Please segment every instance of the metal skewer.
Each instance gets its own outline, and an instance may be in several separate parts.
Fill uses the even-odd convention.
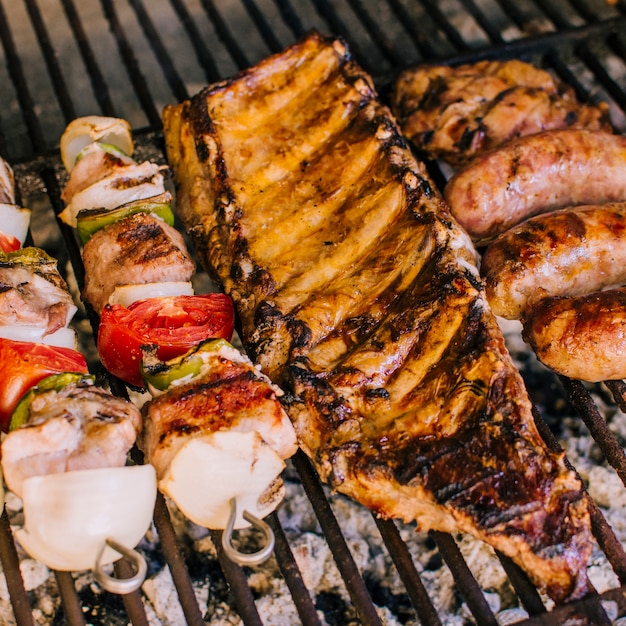
[[[93,571],[94,578],[100,585],[104,589],[109,592],[123,595],[131,593],[137,590],[144,582],[147,572],[147,564],[143,556],[135,550],[122,545],[112,539],[107,538],[98,553]],[[107,546],[110,547],[132,563],[136,573],[132,576],[127,578],[121,579],[111,575],[105,571],[101,562],[104,551]]]

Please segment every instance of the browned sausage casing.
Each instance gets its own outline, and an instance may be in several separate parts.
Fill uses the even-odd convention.
[[[626,137],[601,131],[573,130],[547,131],[515,140],[472,161],[468,166],[451,177],[444,191],[446,200],[453,214],[478,245],[486,243],[513,226],[534,215],[569,206],[613,202],[626,200]]]
[[[495,314],[508,319],[519,319],[535,300],[548,296],[576,296],[626,284],[626,202],[565,209],[533,217],[502,234],[488,246],[482,257],[481,274],[485,281],[487,298]]]
[[[575,297],[549,297],[537,303],[523,323],[523,337],[543,364],[561,375],[590,382],[596,382],[626,378],[626,287]]]

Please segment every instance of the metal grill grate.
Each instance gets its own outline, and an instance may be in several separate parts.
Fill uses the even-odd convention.
[[[626,5],[595,0],[549,0],[520,2],[509,0],[386,0],[227,0],[113,1],[42,0],[0,1],[0,154],[14,164],[23,204],[33,207],[33,241],[72,269],[78,285],[82,283],[82,263],[73,233],[52,219],[61,209],[60,186],[63,176],[56,145],[65,125],[76,116],[97,113],[127,117],[135,130],[140,155],[163,161],[160,110],[164,104],[183,100],[207,83],[232,74],[291,43],[312,28],[345,37],[362,66],[373,75],[382,95],[400,69],[421,60],[463,60],[517,56],[549,67],[584,98],[609,101],[614,122],[622,132],[626,129]],[[602,602],[612,601],[619,615],[626,615],[626,554],[599,506],[592,506],[593,532],[622,586],[554,611],[546,605],[522,572],[505,557],[499,559],[529,617],[523,624],[555,624],[577,619],[576,624],[611,624]],[[302,485],[334,557],[357,616],[363,624],[381,624],[371,588],[358,567],[335,511],[337,502],[325,491],[304,454],[293,458],[291,479]],[[427,625],[443,624],[440,609],[431,599],[400,526],[393,522],[373,520],[403,584],[414,613],[406,617]],[[187,624],[205,624],[204,611],[195,595],[188,558],[163,499],[159,498],[154,516],[160,551],[170,570]],[[429,538],[450,571],[475,623],[490,626],[498,623],[483,590],[452,536],[433,531]],[[619,438],[612,432],[586,385],[563,379],[559,382],[608,462],[626,485],[626,456]],[[268,519],[276,535],[276,562],[303,624],[321,624],[317,603],[297,566],[287,535],[276,512]],[[29,597],[19,573],[19,560],[6,512],[0,517],[0,553],[17,624],[34,624]],[[212,533],[219,563],[232,592],[232,602],[245,624],[262,624],[248,572],[229,561],[219,549],[218,533]],[[56,579],[66,621],[74,626],[88,622],[71,574],[58,573]],[[123,597],[124,610],[133,624],[149,624],[142,595],[138,592]],[[615,405],[626,412],[626,383],[608,383]],[[535,418],[548,445],[558,448],[557,438],[537,409]]]

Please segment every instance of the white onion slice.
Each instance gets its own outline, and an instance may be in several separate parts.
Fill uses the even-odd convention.
[[[244,510],[261,519],[273,511],[284,497],[284,485],[280,476],[285,464],[278,454],[255,432],[218,431],[201,436],[192,437],[177,452],[159,482],[159,489],[171,498],[186,517],[198,525],[212,529],[225,529],[229,519],[231,498],[236,498],[237,516],[234,529],[245,528],[251,524],[242,517]]]
[[[42,562],[52,569],[63,571],[81,571],[94,568],[97,557],[106,539],[111,539],[128,548],[134,548],[149,529],[152,520],[156,495],[156,478],[154,468],[150,465],[132,466],[81,470],[28,478],[23,484],[24,526],[15,532],[16,539],[31,557]],[[108,546],[104,551],[100,563],[104,565],[118,560],[121,555]]]
[[[127,203],[160,195],[165,192],[165,187],[163,173],[163,166],[147,161],[138,164],[134,164],[118,168],[111,174],[103,178],[75,193],[59,216],[69,226],[76,228],[76,216],[80,210],[97,208],[110,210]]]
[[[138,300],[156,297],[163,297],[185,295],[194,295],[194,290],[191,282],[177,281],[167,281],[163,282],[139,284],[120,285],[115,288],[108,300],[109,304],[120,304],[126,307]]]
[[[67,126],[60,140],[60,150],[63,163],[67,171],[70,173],[81,150],[91,143],[96,142],[114,145],[123,151],[126,155],[131,156],[134,149],[130,124],[124,119],[94,115],[81,117],[74,120]]]
[[[30,226],[31,212],[30,208],[21,207],[18,205],[6,203],[0,203],[0,230],[4,233],[14,237],[19,240],[20,244],[24,243]]]
[[[54,332],[49,334],[44,334],[46,329],[38,326],[11,324],[9,325],[0,325],[0,338],[46,344],[51,346],[62,347],[73,349],[77,349],[78,343],[76,330],[68,327],[63,327]]]

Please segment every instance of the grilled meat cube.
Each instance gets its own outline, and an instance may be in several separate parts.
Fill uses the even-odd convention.
[[[192,521],[210,528],[224,528],[228,519],[230,498],[236,498],[239,511],[237,527],[248,524],[241,518],[244,508],[259,518],[269,514],[284,497],[284,488],[280,474],[285,467],[284,460],[292,456],[297,448],[294,429],[277,396],[280,391],[246,359],[236,355],[234,349],[225,346],[218,351],[206,353],[208,367],[188,382],[183,379],[144,405],[145,429],[140,443],[148,459],[156,469],[160,489],[174,500],[179,507]]]
[[[84,469],[123,466],[141,428],[141,412],[132,404],[95,385],[80,382],[68,384],[60,390],[37,393],[31,403],[29,421],[23,426],[10,432],[2,442],[2,468],[8,488],[21,497],[22,482],[28,477]]]
[[[451,216],[423,166],[415,160],[388,110],[379,103],[368,76],[351,60],[344,43],[315,34],[235,77],[207,88],[190,100],[164,110],[167,152],[178,189],[177,208],[204,265],[233,298],[241,319],[243,342],[256,363],[287,391],[284,402],[295,424],[300,444],[314,461],[321,477],[384,517],[418,521],[420,528],[469,532],[516,560],[536,583],[558,601],[579,597],[587,591],[586,567],[591,548],[590,521],[582,485],[560,455],[549,450],[536,430],[524,384],[507,351],[497,323],[487,304],[472,243]]]
[[[82,297],[91,304],[96,312],[100,312],[117,286],[131,284],[140,284],[173,281],[188,282],[195,271],[195,264],[188,251],[183,237],[177,230],[151,214],[137,213],[112,224],[96,232],[85,244],[82,253],[85,270],[85,280]]]
[[[13,204],[15,203],[15,181],[13,169],[11,167],[5,160],[0,158],[0,203]]]
[[[42,327],[45,334],[49,334],[69,324],[77,309],[69,292],[65,281],[58,271],[57,262],[40,249],[28,248],[9,255],[0,255],[0,326],[22,325]]]
[[[392,107],[402,129],[418,149],[433,158],[439,158],[457,166],[467,161],[480,152],[497,147],[514,138],[546,130],[572,128],[612,131],[607,104],[581,104],[572,89],[555,78],[548,72],[518,60],[486,60],[454,67],[445,65],[427,65],[410,68],[401,73],[395,85],[392,97]]]

